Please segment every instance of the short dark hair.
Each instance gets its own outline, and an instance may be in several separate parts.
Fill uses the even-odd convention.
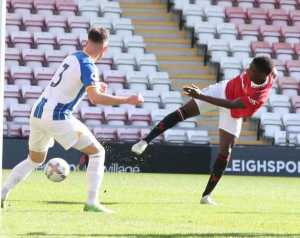
[[[272,71],[272,69],[274,66],[272,61],[269,57],[265,56],[259,56],[254,58],[251,64],[253,64],[259,72],[263,73],[267,75],[269,75]]]
[[[101,43],[101,44],[108,40],[109,34],[108,30],[102,27],[93,27],[89,30],[88,35],[88,39],[93,42],[96,43]]]

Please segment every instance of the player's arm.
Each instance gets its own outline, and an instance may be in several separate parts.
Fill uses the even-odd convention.
[[[143,98],[139,95],[132,95],[127,97],[119,96],[115,96],[103,93],[100,90],[97,86],[89,86],[85,88],[89,99],[93,104],[112,105],[129,104],[134,105],[138,104],[143,103]]]
[[[237,108],[245,108],[244,102],[241,99],[231,100],[224,99],[218,98],[213,97],[202,94],[200,89],[194,85],[186,87],[183,88],[185,95],[202,100],[203,101],[210,103],[217,106],[226,108],[230,109]]]

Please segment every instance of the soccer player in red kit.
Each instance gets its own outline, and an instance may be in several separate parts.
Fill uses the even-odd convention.
[[[220,144],[219,153],[214,164],[210,177],[201,199],[200,203],[213,205],[216,203],[211,199],[210,195],[220,179],[227,165],[230,158],[231,152],[236,140],[239,136],[241,131],[243,118],[247,118],[252,116],[267,100],[274,81],[276,77],[276,70],[273,65],[271,59],[267,57],[262,56],[260,57],[255,57],[251,63],[249,68],[236,77],[230,80],[225,80],[210,86],[201,90],[194,85],[183,88],[185,95],[193,98],[183,106],[168,115],[154,127],[150,133],[145,138],[134,145],[131,150],[137,154],[142,154],[150,142],[156,137],[168,129],[174,126],[185,119],[199,115],[204,103],[209,103],[220,107],[219,120],[219,130]]]

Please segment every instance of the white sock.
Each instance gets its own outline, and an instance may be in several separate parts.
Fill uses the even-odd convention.
[[[104,167],[105,153],[103,149],[103,152],[102,152],[95,154],[89,156],[89,161],[87,169],[87,181],[88,193],[87,204],[90,205],[97,205],[98,203],[98,197],[100,186],[102,182],[104,174]]]
[[[9,191],[15,187],[18,183],[26,179],[27,176],[36,168],[41,164],[33,162],[29,157],[27,158],[15,166],[8,177],[3,185],[1,193],[1,199],[5,199]]]

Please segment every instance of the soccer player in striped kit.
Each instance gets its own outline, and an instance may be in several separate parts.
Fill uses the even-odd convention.
[[[30,119],[29,154],[27,158],[14,167],[4,184],[1,193],[1,207],[4,207],[6,201],[9,193],[16,185],[27,177],[31,172],[45,161],[49,147],[53,146],[55,140],[66,149],[74,148],[88,155],[89,157],[89,164],[87,168],[87,200],[83,211],[104,212],[112,212],[98,202],[98,193],[104,173],[104,169],[105,151],[103,147],[85,125],[73,116],[72,112],[86,93],[92,104],[112,105],[127,104],[136,105],[142,103],[143,99],[141,95],[134,95],[126,97],[106,95],[107,85],[99,81],[99,73],[95,63],[98,59],[102,57],[107,49],[108,45],[109,35],[108,31],[100,27],[93,27],[88,33],[88,39],[86,45],[82,51],[75,52],[64,59],[49,84],[46,88],[33,107]]]
[[[201,204],[215,204],[210,195],[220,179],[227,165],[230,158],[231,152],[236,140],[240,134],[242,126],[243,118],[251,117],[267,100],[274,81],[277,75],[276,70],[268,57],[255,57],[251,63],[249,68],[236,77],[230,80],[225,80],[210,86],[201,90],[194,85],[183,88],[185,94],[193,98],[189,102],[177,110],[167,116],[155,126],[148,135],[132,147],[132,151],[137,154],[142,154],[152,140],[163,132],[188,118],[199,115],[204,103],[209,103],[219,107],[219,129],[220,147],[218,156],[214,164],[209,180],[201,198]]]

